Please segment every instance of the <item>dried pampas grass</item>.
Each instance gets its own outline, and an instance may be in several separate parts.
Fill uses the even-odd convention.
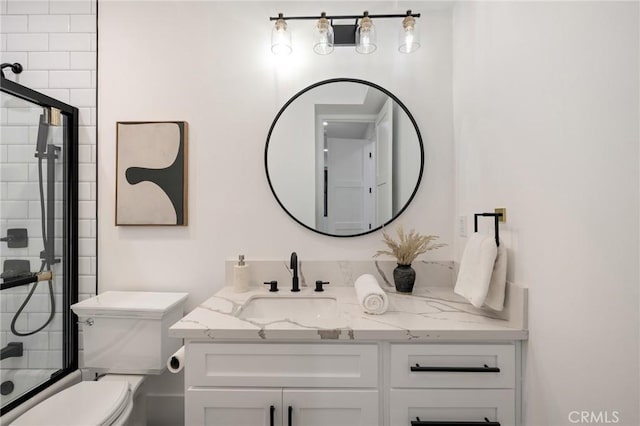
[[[378,250],[374,256],[375,257],[382,255],[389,255],[395,257],[399,265],[409,265],[414,261],[416,257],[429,251],[440,248],[447,244],[436,244],[432,242],[440,237],[431,235],[422,235],[418,233],[413,229],[408,233],[405,233],[401,224],[396,229],[398,237],[398,242],[391,238],[387,232],[383,231],[383,241],[390,250]]]

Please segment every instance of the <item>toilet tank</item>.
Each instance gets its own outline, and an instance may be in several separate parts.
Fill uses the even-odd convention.
[[[161,374],[165,369],[167,359],[182,346],[182,339],[168,337],[168,328],[183,317],[184,304],[189,293],[149,292],[132,292],[110,291],[72,305],[71,308],[78,317],[83,334],[83,348],[84,362],[82,367],[95,369],[111,373],[134,374]]]

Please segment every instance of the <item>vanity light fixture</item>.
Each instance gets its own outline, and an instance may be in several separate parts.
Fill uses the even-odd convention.
[[[400,31],[399,46],[399,51],[402,53],[411,53],[417,50],[420,46],[419,35],[415,27],[415,18],[411,15],[411,11],[409,9],[402,23],[402,27]]]
[[[289,55],[292,51],[291,33],[287,31],[287,22],[283,19],[283,15],[281,12],[277,18],[275,18],[276,22],[274,27],[272,31],[271,40],[271,49],[273,53],[279,56]]]
[[[320,16],[292,16],[286,17],[283,13],[279,13],[277,17],[269,17],[270,21],[276,21],[275,26],[272,31],[271,49],[274,54],[288,54],[292,53],[291,40],[291,35],[287,28],[287,20],[313,20],[317,21],[313,29],[313,49],[317,54],[326,55],[332,53],[335,46],[354,46],[357,53],[368,54],[373,53],[377,48],[375,27],[373,23],[374,19],[403,18],[399,46],[399,51],[403,53],[412,53],[420,46],[415,24],[416,20],[420,15],[409,10],[404,14],[370,14],[365,10],[362,15],[339,15],[329,16],[323,11]],[[334,24],[334,20],[355,20],[354,24]]]
[[[314,30],[314,44],[313,49],[315,53],[322,55],[330,54],[334,49],[334,33],[333,28],[330,22],[326,17],[326,13],[322,12]]]

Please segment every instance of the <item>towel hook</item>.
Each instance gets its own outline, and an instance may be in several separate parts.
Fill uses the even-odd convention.
[[[500,245],[499,240],[499,218],[504,215],[501,213],[475,213],[474,216],[474,232],[478,232],[478,216],[487,217],[494,217],[494,221],[495,237],[496,245],[498,246]]]

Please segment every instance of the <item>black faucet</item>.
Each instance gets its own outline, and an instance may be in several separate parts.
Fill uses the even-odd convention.
[[[298,268],[298,263],[297,254],[294,252],[292,252],[290,260],[290,268],[291,268],[293,272],[292,283],[292,292],[298,292],[300,291],[299,287]]]
[[[3,360],[7,358],[14,357],[23,357],[23,342],[11,342],[1,349],[0,354],[0,359]]]

